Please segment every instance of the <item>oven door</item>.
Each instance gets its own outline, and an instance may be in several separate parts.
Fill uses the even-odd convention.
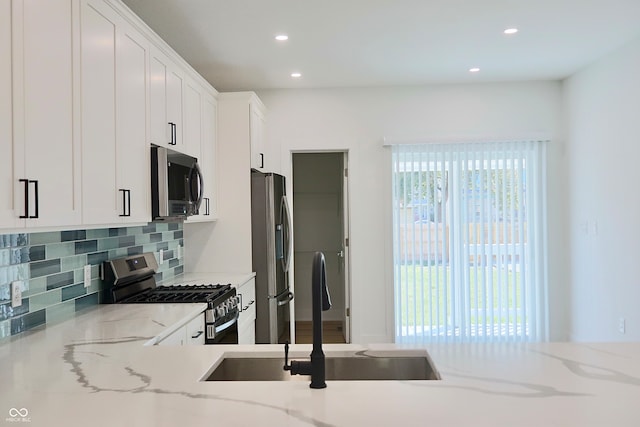
[[[214,323],[206,322],[206,335],[205,344],[238,344],[238,325],[239,311],[237,311],[228,319],[218,320]],[[207,320],[211,320],[211,316],[207,316]]]

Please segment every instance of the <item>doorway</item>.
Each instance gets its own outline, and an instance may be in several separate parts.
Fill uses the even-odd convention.
[[[293,172],[293,226],[294,248],[295,324],[295,343],[312,343],[311,273],[313,256],[317,250],[325,254],[327,282],[333,308],[323,313],[323,342],[328,343],[350,343],[349,288],[348,217],[347,152],[304,152],[292,154]]]

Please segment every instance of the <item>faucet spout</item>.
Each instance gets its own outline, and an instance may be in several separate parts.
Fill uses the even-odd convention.
[[[326,266],[323,252],[315,252],[312,268],[312,313],[313,335],[313,348],[310,357],[310,362],[306,361],[292,361],[288,364],[288,351],[289,347],[288,342],[285,345],[285,363],[283,369],[290,371],[291,375],[311,375],[311,388],[326,388],[325,365],[325,356],[322,347],[322,311],[328,311],[331,307],[330,297],[326,281]]]
[[[323,252],[316,252],[314,256],[312,271],[312,305],[313,349],[311,355],[311,388],[326,388],[325,375],[325,356],[322,347],[323,336],[322,319],[322,311],[328,311],[331,307],[331,303],[326,280],[326,264]]]

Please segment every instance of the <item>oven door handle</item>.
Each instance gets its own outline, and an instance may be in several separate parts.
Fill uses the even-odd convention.
[[[237,323],[240,314],[239,311],[238,311],[233,319],[230,320],[226,322],[221,325],[215,327],[215,333],[216,335],[224,331],[230,327]]]

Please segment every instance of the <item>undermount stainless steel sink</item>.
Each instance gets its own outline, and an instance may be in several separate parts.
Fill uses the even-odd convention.
[[[354,356],[350,357],[325,357],[326,380],[348,381],[371,380],[439,380],[440,376],[428,356],[401,356],[387,357],[365,356]],[[293,375],[283,370],[284,358],[250,357],[242,357],[240,358],[225,358],[204,381],[309,381],[309,376]]]

